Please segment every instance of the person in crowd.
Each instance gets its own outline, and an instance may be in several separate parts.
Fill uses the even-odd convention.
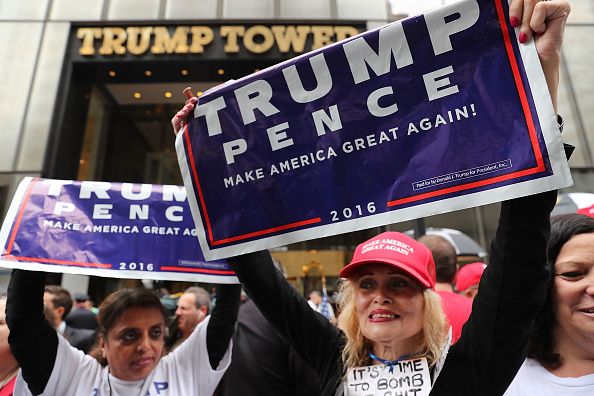
[[[350,387],[348,369],[363,369],[380,363],[390,367],[405,359],[425,358],[432,378],[423,378],[424,383],[433,383],[432,395],[502,395],[525,357],[524,352],[537,311],[544,298],[543,287],[547,279],[545,248],[549,223],[548,216],[555,203],[555,193],[547,193],[503,203],[499,228],[491,249],[492,264],[486,271],[481,293],[477,297],[476,305],[459,341],[447,351],[446,322],[440,298],[435,291],[435,266],[431,252],[427,247],[403,234],[392,232],[383,233],[358,245],[351,261],[339,274],[346,280],[341,288],[339,301],[344,334],[312,311],[305,300],[274,272],[268,252],[257,252],[238,257],[230,261],[245,289],[266,317],[293,345],[307,363],[320,373],[323,395],[348,395]]]
[[[65,289],[56,285],[49,285],[45,287],[43,298],[44,304],[50,309],[53,314],[53,321],[56,331],[64,337],[71,345],[87,354],[95,343],[97,336],[96,331],[87,329],[76,328],[68,325],[64,318],[70,313],[73,303],[70,293]]]
[[[8,336],[10,332],[6,322],[6,317],[5,313],[6,305],[6,296],[1,296],[0,299],[0,396],[12,396],[19,367],[10,348],[8,340]],[[54,313],[49,307],[44,306],[44,316],[52,328],[55,327],[53,320]]]
[[[229,260],[246,291],[267,319],[293,346],[306,362],[320,375],[323,396],[347,395],[356,384],[349,383],[357,377],[348,373],[380,372],[375,365],[383,364],[392,371],[403,359],[422,358],[429,368],[429,378],[422,376],[421,382],[431,384],[431,395],[503,395],[522,364],[536,315],[544,300],[548,275],[546,248],[550,226],[549,215],[556,201],[556,192],[547,192],[502,203],[498,229],[491,247],[491,262],[484,274],[480,292],[475,299],[472,312],[457,343],[450,347],[446,341],[446,321],[439,297],[435,292],[435,265],[430,251],[423,245],[403,234],[392,232],[382,234],[358,246],[351,261],[339,274],[346,279],[341,289],[340,302],[343,332],[330,324],[325,318],[313,312],[305,300],[275,271],[268,251],[252,253]],[[519,40],[524,44],[537,35],[536,47],[555,110],[559,76],[560,54],[564,28],[570,9],[568,1],[511,0],[509,22],[520,29]],[[179,132],[181,124],[195,106],[197,99],[190,99],[172,120],[173,129]]]
[[[429,248],[435,263],[436,279],[435,290],[441,299],[442,307],[452,330],[452,337],[451,342],[455,343],[460,337],[463,325],[469,318],[472,308],[472,301],[455,292],[452,285],[457,271],[457,256],[455,248],[448,240],[441,236],[437,235],[423,235],[417,240]]]
[[[162,284],[162,281],[153,281],[153,287],[162,304],[164,308],[168,318],[172,318],[170,326],[175,326],[175,330],[177,333],[177,319],[175,315],[177,308],[177,301],[180,295],[171,295],[169,291],[166,287],[163,287],[159,284]],[[170,347],[171,345],[167,346]]]
[[[74,298],[74,305],[72,310],[66,315],[65,320],[67,326],[79,329],[87,329],[96,331],[98,326],[97,321],[96,314],[87,308],[90,298],[87,294],[81,293],[75,293]]]
[[[251,299],[242,291],[243,302],[239,310],[237,325],[233,340],[232,362],[220,383],[214,396],[233,396],[237,395],[248,396],[272,395],[295,396],[311,396],[320,394],[320,380],[318,374],[304,362],[284,337],[279,334],[267,321]],[[287,274],[281,263],[273,258],[273,265],[279,274],[286,280]]]
[[[472,299],[476,296],[481,278],[487,264],[480,262],[476,262],[465,265],[459,269],[454,280],[454,284],[456,291],[462,295]]]
[[[170,351],[176,348],[189,337],[199,323],[203,321],[211,311],[211,303],[210,294],[203,288],[195,286],[186,289],[177,302],[177,308],[175,312],[175,324],[173,338],[173,342]]]
[[[320,394],[320,379],[316,372],[305,363],[283,336],[278,333],[267,321],[251,299],[247,299],[240,307],[238,317],[238,324],[233,340],[232,362],[217,389],[214,396],[233,396],[237,395],[248,396],[272,395],[293,396],[312,396]]]
[[[88,298],[85,303],[83,307],[90,311],[96,316],[98,315],[98,309],[95,305],[94,301],[90,298]]]
[[[5,318],[6,297],[2,296],[0,299],[0,396],[12,396],[17,374],[19,367],[10,349],[8,342],[8,338],[9,330]]]
[[[570,214],[552,217],[551,234],[547,250],[550,263],[550,279],[547,290],[546,301],[537,318],[528,352],[528,356],[505,395],[510,396],[579,396],[594,395],[594,218],[578,214]]]
[[[319,306],[322,302],[322,297],[323,297],[321,292],[317,290],[313,290],[309,293],[308,298],[308,303],[312,309],[313,309],[317,311]]]
[[[170,395],[198,395],[211,396],[230,362],[230,343],[238,311],[240,285],[225,285],[218,288],[220,294],[217,306],[210,317],[204,320],[180,348],[162,358],[164,346],[165,314],[158,297],[148,289],[122,289],[111,294],[101,304],[99,312],[99,346],[94,352],[94,357],[82,354],[72,347],[50,327],[41,314],[44,273],[21,270],[13,270],[8,290],[7,320],[10,330],[9,343],[15,357],[21,368],[15,387],[15,394],[24,395],[158,395],[166,392]]]
[[[325,299],[322,291],[317,290],[313,290],[308,295],[309,299],[307,300],[310,307],[315,311],[321,314],[328,319],[331,323],[336,324],[337,320],[335,315],[334,310],[328,300],[327,295]]]

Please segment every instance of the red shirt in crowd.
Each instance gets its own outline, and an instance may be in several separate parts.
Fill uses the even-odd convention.
[[[468,319],[470,315],[472,307],[472,300],[469,298],[453,292],[445,291],[437,291],[441,298],[444,311],[448,321],[452,329],[452,344],[456,342],[460,338],[463,325]]]

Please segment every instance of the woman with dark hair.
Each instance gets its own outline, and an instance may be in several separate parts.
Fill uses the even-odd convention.
[[[166,318],[165,310],[161,302],[152,291],[145,289],[137,288],[139,289],[123,289],[110,294],[102,303],[97,317],[99,326],[98,343],[89,354],[95,358],[103,366],[107,366],[111,360],[110,373],[116,373],[119,371],[124,371],[118,368],[114,358],[108,360],[108,356],[112,350],[109,340],[109,335],[114,333],[111,330],[119,323],[120,319],[123,314],[130,315],[130,309],[143,309],[148,311],[152,311]],[[153,334],[160,334],[162,331],[158,326],[152,330]],[[124,377],[120,374],[119,378]],[[128,338],[132,337],[128,334]]]
[[[98,360],[75,349],[49,325],[43,316],[43,295],[45,274],[21,270],[14,270],[9,284],[7,308],[7,322],[11,330],[9,340],[12,351],[21,368],[15,387],[15,395],[97,395],[143,396],[162,394],[188,396],[200,395],[211,396],[230,363],[230,342],[234,329],[239,303],[240,285],[223,285],[217,288],[218,292],[217,305],[210,316],[197,326],[186,342],[175,351],[163,357],[166,316],[160,300],[152,291],[145,289],[123,289],[110,294],[100,306],[99,321],[99,344],[94,353]]]
[[[551,234],[547,249],[551,272],[545,304],[537,317],[528,353],[528,357],[505,395],[510,396],[594,395],[594,219],[580,214],[572,214],[552,217]]]

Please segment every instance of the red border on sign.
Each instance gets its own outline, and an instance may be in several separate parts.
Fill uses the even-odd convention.
[[[234,271],[230,270],[214,270],[210,269],[190,268],[182,267],[184,268],[177,267],[163,266],[159,268],[162,270],[169,271],[182,272],[201,273],[217,275],[236,275]]]
[[[23,200],[19,209],[18,215],[12,230],[7,249],[4,255],[18,261],[53,264],[68,266],[75,266],[89,268],[95,268],[112,269],[112,264],[80,262],[46,258],[41,258],[21,256],[15,256],[11,254],[12,249],[28,202],[34,185],[39,182],[39,179],[32,179],[23,196]],[[231,270],[217,270],[193,268],[184,268],[169,266],[161,266],[161,270],[177,272],[187,272],[220,275],[235,276],[235,272]]]
[[[11,255],[11,252],[14,246],[14,242],[19,228],[34,185],[39,182],[39,179],[32,179],[26,190],[16,219],[6,251],[4,255],[8,256],[19,261],[35,262],[71,266],[98,268],[103,268],[112,269],[112,264],[79,262],[45,258],[41,258]]]
[[[289,229],[296,228],[321,222],[321,218],[320,217],[309,219],[275,227],[231,237],[218,240],[214,240],[211,224],[198,175],[196,169],[191,142],[189,138],[189,133],[187,123],[183,132],[188,154],[188,158],[192,174],[197,191],[200,205],[204,214],[204,219],[206,224],[208,235],[208,239],[211,245],[215,246],[237,241],[255,237]]]
[[[521,76],[511,41],[501,0],[494,0],[505,46],[514,79],[519,95],[522,108],[526,121],[530,140],[535,157],[536,163],[535,167],[475,182],[469,183],[433,191],[409,197],[388,201],[387,206],[392,207],[422,200],[455,192],[463,191],[483,186],[530,175],[541,172],[546,170],[541,150],[537,138],[536,130],[530,109],[526,92]]]
[[[23,217],[25,208],[30,196],[32,188],[38,181],[37,179],[33,179],[29,185],[24,195],[18,215],[12,231],[10,239],[7,247],[6,254],[10,255],[11,252],[14,245],[14,240],[15,242],[17,232]]]
[[[62,265],[71,266],[90,267],[95,268],[103,268],[112,269],[112,264],[94,263],[78,262],[53,259],[45,258],[39,258],[19,256],[12,256],[20,261],[39,262],[45,263]]]
[[[409,197],[388,201],[386,206],[391,207],[456,192],[463,191],[483,186],[538,173],[546,170],[541,150],[538,142],[535,124],[530,109],[529,103],[511,40],[501,0],[494,0],[495,5],[501,29],[506,51],[511,67],[527,126],[531,144],[535,157],[536,163],[535,167],[479,181],[451,187]],[[239,241],[280,231],[296,228],[321,222],[320,217],[305,220],[244,234],[218,240],[214,239],[211,223],[197,171],[187,125],[186,125],[183,132],[193,179],[204,218],[209,243],[213,246]]]

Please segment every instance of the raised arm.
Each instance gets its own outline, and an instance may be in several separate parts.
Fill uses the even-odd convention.
[[[14,269],[12,274],[8,289],[6,316],[7,323],[10,329],[9,342],[12,352],[21,367],[23,378],[27,383],[32,394],[36,395],[42,393],[48,383],[56,358],[58,343],[57,333],[46,320],[43,313],[43,300],[45,273]]]
[[[208,325],[206,342],[209,359],[212,369],[216,370],[227,349],[234,332],[238,313],[241,289],[241,285],[217,285],[216,304],[212,312]]]
[[[490,262],[481,280],[478,294],[474,301],[471,317],[463,329],[462,337],[451,350],[448,360],[459,363],[447,365],[443,370],[461,369],[460,365],[464,366],[472,380],[464,384],[472,394],[476,394],[478,386],[481,394],[498,395],[503,394],[526,356],[527,346],[536,316],[544,301],[549,273],[546,251],[550,228],[550,214],[556,202],[556,192],[549,192],[503,202],[496,236],[491,246]],[[518,38],[522,46],[534,38],[553,106],[556,111],[561,47],[564,27],[571,8],[566,0],[541,1],[535,0],[511,0],[509,17],[512,26],[519,28]],[[438,378],[435,388],[450,389],[460,384],[447,384],[447,378],[452,378],[446,374]]]
[[[536,47],[555,111],[557,110],[557,97],[560,69],[561,49],[565,25],[571,9],[569,2],[562,0],[543,1],[537,0],[512,0],[510,4],[510,22],[512,26],[520,28],[519,39],[520,43],[527,43],[534,37]]]

